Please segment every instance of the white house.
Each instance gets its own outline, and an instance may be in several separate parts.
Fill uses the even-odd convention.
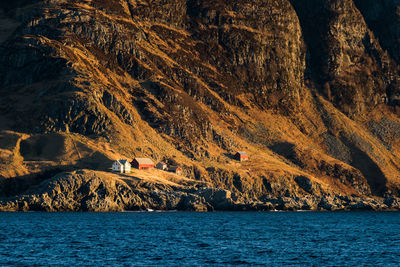
[[[112,171],[123,173],[130,173],[131,171],[131,164],[126,160],[115,160],[112,166]]]

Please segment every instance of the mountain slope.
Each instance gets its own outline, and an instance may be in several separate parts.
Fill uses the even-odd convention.
[[[50,177],[42,174],[45,170],[83,168],[106,170],[111,160],[121,157],[145,156],[180,164],[189,178],[208,182],[211,186],[232,191],[244,201],[265,201],[272,198],[338,195],[387,197],[400,195],[400,172],[398,103],[400,88],[398,50],[399,7],[395,0],[369,6],[362,1],[351,0],[329,1],[254,0],[237,2],[188,0],[170,1],[101,0],[73,1],[23,1],[19,0],[0,3],[2,25],[0,43],[0,83],[1,175],[6,179],[22,179],[28,185],[14,191],[16,195]],[[239,164],[230,155],[239,150],[249,151],[251,161]]]

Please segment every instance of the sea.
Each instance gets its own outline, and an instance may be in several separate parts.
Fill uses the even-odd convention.
[[[0,266],[230,266],[234,265],[257,266],[400,266],[400,213],[392,212],[218,212],[212,213],[166,212],[86,213],[0,213]]]

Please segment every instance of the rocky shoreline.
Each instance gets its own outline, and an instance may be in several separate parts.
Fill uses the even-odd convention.
[[[324,195],[320,197],[312,195],[299,197],[283,197],[247,200],[241,199],[233,193],[227,190],[208,187],[201,184],[195,184],[191,186],[173,186],[166,184],[159,184],[146,181],[132,181],[128,183],[122,180],[111,178],[94,171],[78,170],[80,171],[67,172],[59,174],[50,179],[46,180],[23,194],[14,197],[0,198],[0,211],[32,211],[65,212],[73,211],[86,212],[138,211],[155,210],[166,211],[171,210],[208,212],[206,211],[400,211],[400,198],[388,197],[384,198],[335,195]]]

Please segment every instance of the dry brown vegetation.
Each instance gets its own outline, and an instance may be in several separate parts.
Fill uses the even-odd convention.
[[[9,38],[18,23],[0,29],[0,43],[8,39],[0,52],[8,56],[0,60],[7,67],[0,78],[0,164],[0,175],[5,179],[23,177],[30,179],[36,174],[55,169],[67,170],[84,168],[107,171],[112,161],[117,158],[150,157],[157,161],[164,160],[182,165],[185,177],[166,174],[157,170],[124,176],[109,174],[116,179],[138,179],[175,186],[188,185],[194,180],[204,181],[206,185],[231,190],[245,199],[287,195],[330,194],[385,196],[400,194],[399,117],[381,101],[387,87],[396,75],[397,65],[381,47],[351,1],[340,1],[349,11],[339,15],[314,32],[303,6],[286,1],[235,3],[224,1],[94,1],[66,1],[41,6],[38,18],[32,18]],[[249,152],[250,161],[238,164],[231,156],[237,149]],[[6,16],[0,8],[0,21],[18,21],[17,11]],[[307,177],[313,186],[313,191],[301,185],[298,177]],[[329,30],[335,35],[321,39]],[[314,77],[304,77],[309,68]],[[306,53],[311,53],[311,63],[306,60]],[[318,51],[325,51],[323,58]],[[25,15],[31,11],[28,6]]]

